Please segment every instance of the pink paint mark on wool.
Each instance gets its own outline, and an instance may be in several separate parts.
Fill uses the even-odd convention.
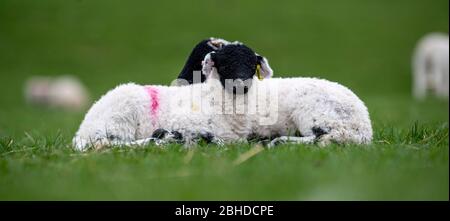
[[[145,86],[145,89],[148,94],[150,98],[150,113],[151,121],[153,126],[156,126],[157,118],[158,117],[157,115],[160,103],[159,102],[159,92],[157,88],[150,86]]]

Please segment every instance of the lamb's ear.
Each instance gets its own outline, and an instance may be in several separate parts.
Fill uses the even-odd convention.
[[[216,56],[215,52],[209,52],[204,58],[202,62],[202,74],[204,74],[207,79],[211,74],[213,69],[214,67],[215,69],[214,63],[215,65],[214,59],[215,61],[215,56]]]
[[[257,69],[257,75],[259,71],[259,75],[261,75],[257,77],[261,79],[271,78],[273,75],[273,71],[270,66],[267,59],[264,57],[257,54],[256,53],[257,59],[257,63],[260,67],[258,71]]]

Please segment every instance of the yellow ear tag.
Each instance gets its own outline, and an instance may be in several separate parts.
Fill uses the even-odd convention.
[[[260,71],[261,67],[260,64],[257,64],[256,69],[256,74],[259,80],[263,80],[264,79],[261,75]]]

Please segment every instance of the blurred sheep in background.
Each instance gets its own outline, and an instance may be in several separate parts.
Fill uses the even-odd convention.
[[[449,92],[449,37],[447,34],[439,33],[430,33],[421,39],[418,44],[414,53],[413,62],[413,95],[418,99],[422,99],[426,97],[427,93],[430,93],[442,98],[448,98]]]
[[[63,75],[58,77],[36,76],[31,77],[26,81],[24,93],[27,103],[33,105],[51,108],[61,109],[67,111],[79,111],[84,110],[90,102],[90,98],[89,93],[85,87],[79,79],[70,75]]]

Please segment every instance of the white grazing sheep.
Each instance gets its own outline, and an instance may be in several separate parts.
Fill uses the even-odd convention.
[[[432,33],[427,35],[420,40],[416,49],[415,50],[413,58],[413,93],[416,98],[422,99],[427,95],[428,90],[439,97],[448,98],[449,92],[449,38],[447,34],[436,33]]]

